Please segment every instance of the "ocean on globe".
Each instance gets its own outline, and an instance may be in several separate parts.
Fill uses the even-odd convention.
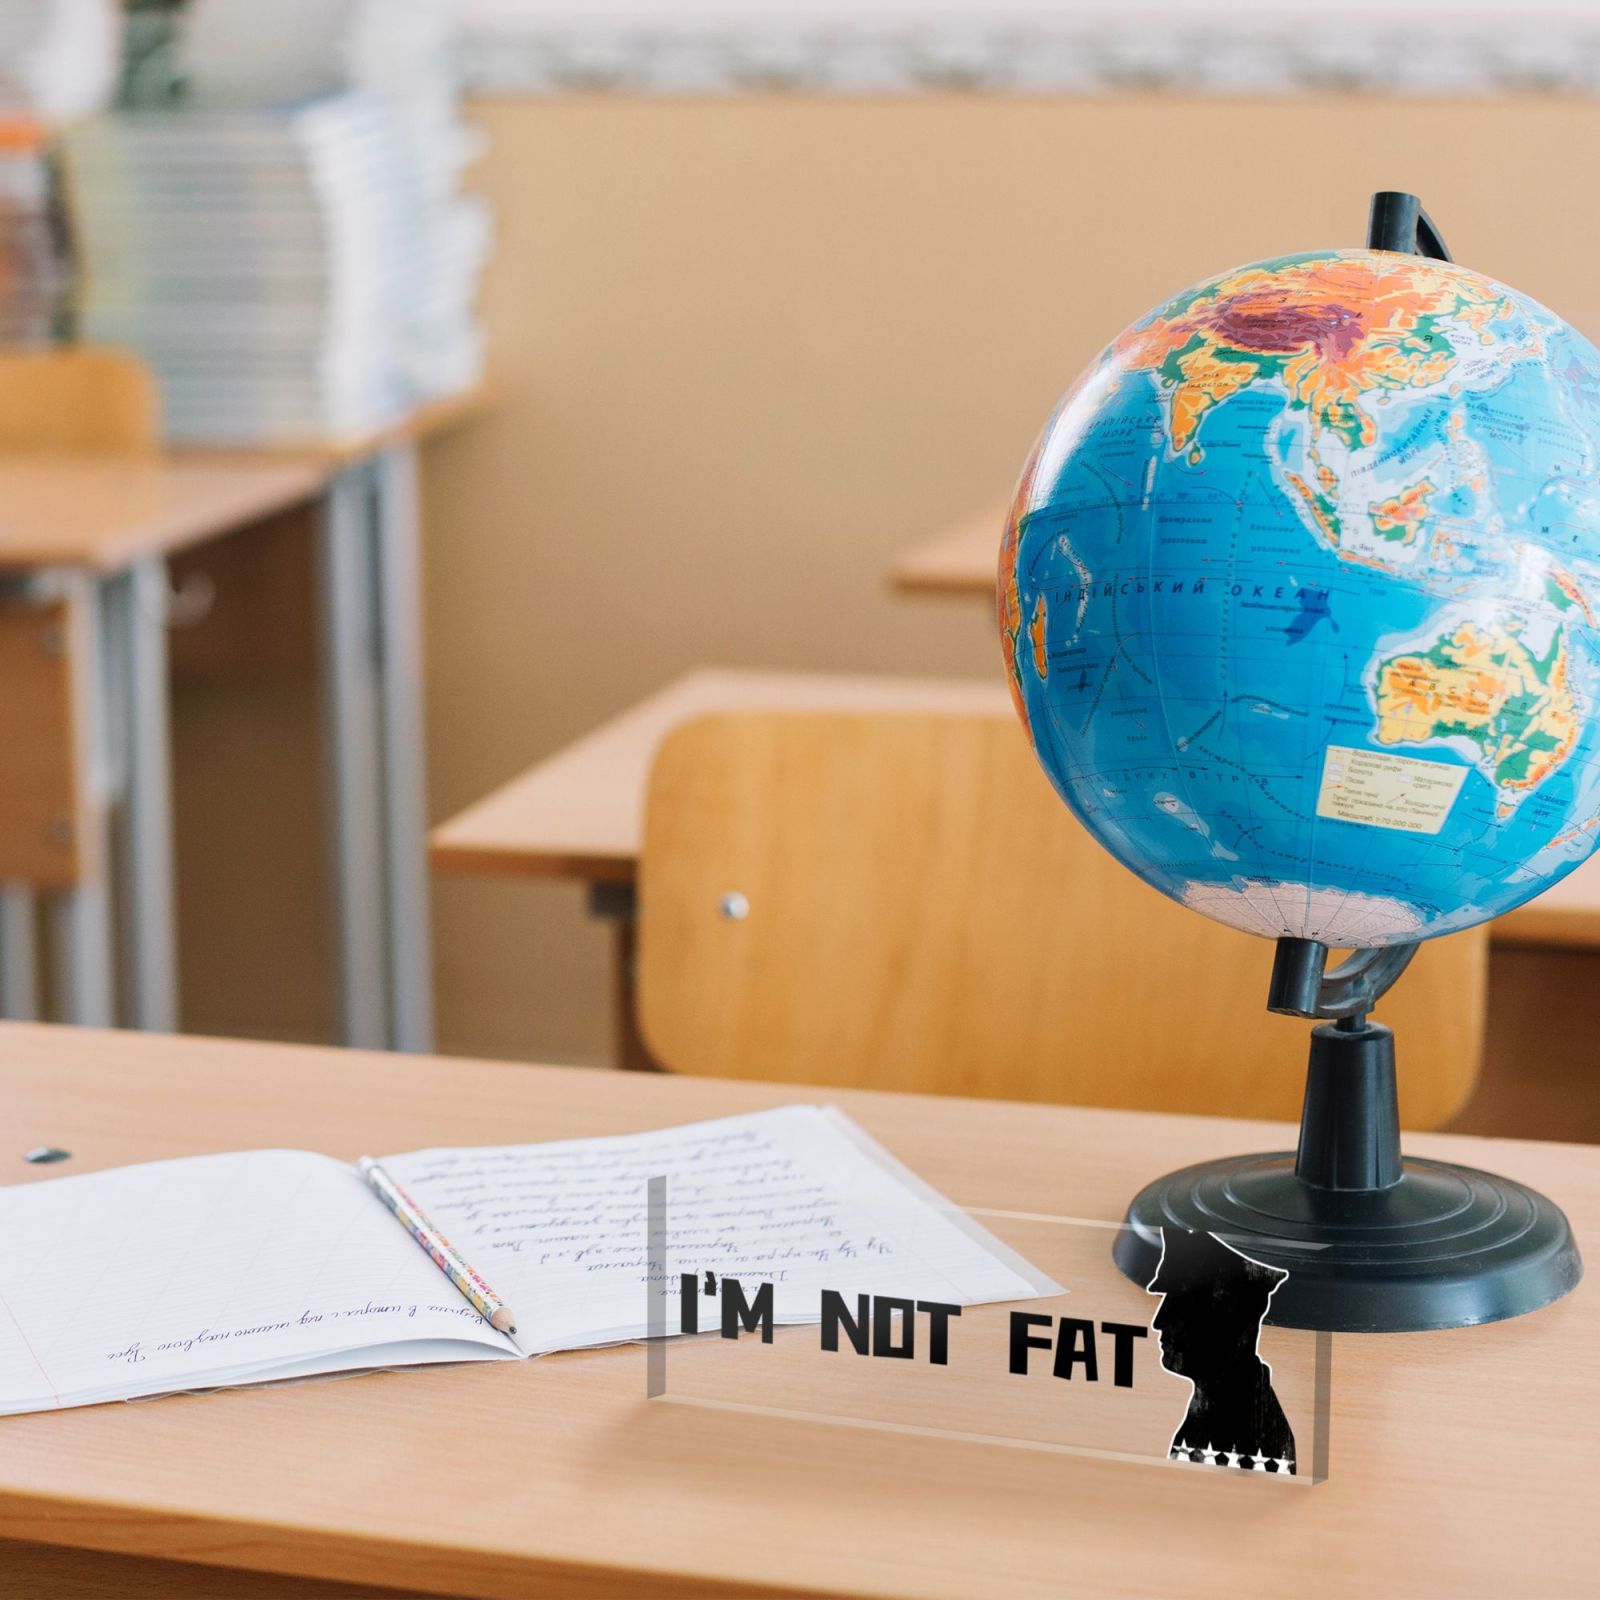
[[[1025,467],[1003,540],[999,576],[1000,623],[1011,688],[1039,759],[1062,798],[1113,856],[1174,900],[1238,929],[1364,949],[1439,935],[1484,921],[1537,895],[1592,852],[1600,810],[1600,632],[1600,352],[1565,322],[1525,296],[1462,266],[1394,253],[1339,249],[1243,266],[1182,293],[1123,332],[1065,394]]]

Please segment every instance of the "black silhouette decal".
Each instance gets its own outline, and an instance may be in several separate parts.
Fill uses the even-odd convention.
[[[1272,1296],[1288,1273],[1247,1258],[1209,1233],[1164,1227],[1162,1259],[1147,1291],[1163,1297],[1150,1326],[1158,1332],[1162,1367],[1194,1385],[1189,1408],[1170,1445],[1171,1459],[1295,1474],[1294,1436],[1271,1385],[1271,1369],[1258,1355],[1259,1330]]]

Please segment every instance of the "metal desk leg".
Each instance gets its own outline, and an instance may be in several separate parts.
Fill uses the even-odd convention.
[[[103,610],[105,656],[117,740],[116,763],[122,794],[117,820],[120,919],[129,986],[128,1019],[135,1028],[173,1032],[177,1026],[177,994],[169,698],[167,667],[167,579],[164,561],[150,557],[107,582]]]
[[[329,857],[339,990],[340,1034],[345,1045],[381,1049],[387,1042],[385,966],[385,911],[379,716],[379,649],[373,553],[373,487],[371,466],[364,461],[342,470],[326,486],[318,535],[319,584],[324,642],[324,732],[329,790]]]
[[[426,1052],[431,1046],[431,946],[426,862],[418,511],[415,450],[405,443],[339,473],[328,486],[319,540],[326,683],[326,745],[331,784],[330,850],[341,997],[342,1035],[346,1044]]]
[[[25,884],[0,883],[0,1017],[14,1021],[32,1021],[38,1017],[37,959],[33,893]]]
[[[379,639],[384,825],[388,898],[387,952],[390,1043],[401,1051],[428,1052],[432,1049],[431,936],[426,841],[426,807],[421,620],[420,528],[415,447],[406,442],[386,449],[374,462],[374,548]]]
[[[59,1020],[86,1026],[109,1027],[115,1023],[112,989],[112,939],[109,897],[104,880],[87,882],[50,896],[48,906],[56,1014]]]

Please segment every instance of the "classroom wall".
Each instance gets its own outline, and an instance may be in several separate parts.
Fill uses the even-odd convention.
[[[482,175],[501,221],[487,304],[506,395],[491,419],[431,452],[428,484],[431,761],[435,812],[445,814],[680,670],[702,661],[975,674],[999,670],[981,607],[890,595],[883,574],[896,551],[1008,484],[1058,392],[1109,335],[1171,290],[1236,262],[1293,249],[1360,242],[1369,190],[1401,186],[1421,193],[1457,255],[1581,320],[1600,321],[1596,208],[1574,203],[1573,186],[1600,138],[1600,106],[1577,102],[1191,101],[1169,98],[1039,102],[948,96],[872,102],[770,98],[691,102],[582,99],[485,103],[477,109],[494,142]],[[571,888],[441,879],[438,888],[440,1038],[447,1048],[588,1060],[603,1052],[605,945]]]
[[[597,97],[479,103],[493,147],[478,176],[498,209],[499,244],[486,296],[501,396],[489,417],[427,449],[426,484],[431,808],[441,818],[686,667],[705,662],[965,674],[997,673],[998,653],[978,604],[893,596],[883,574],[899,550],[1007,487],[1058,392],[1107,337],[1173,289],[1235,263],[1288,250],[1361,242],[1368,191],[1385,186],[1419,191],[1459,257],[1592,326],[1600,324],[1599,221],[1582,190],[1600,135],[1600,103],[1545,100],[1406,103],[1358,98],[1250,103],[1165,97],[1040,101],[949,95],[874,101],[772,97],[694,102]],[[601,1060],[606,1049],[606,933],[585,919],[578,889],[544,883],[436,880],[440,1047],[527,1058]],[[196,1025],[227,1020],[230,986],[213,941]]]

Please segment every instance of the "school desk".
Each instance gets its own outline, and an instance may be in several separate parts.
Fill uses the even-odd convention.
[[[969,514],[903,553],[889,570],[892,587],[907,594],[938,594],[994,601],[1000,537],[1007,516],[1008,502],[1002,499]]]
[[[645,795],[654,751],[668,732],[700,715],[737,710],[962,711],[1009,715],[1009,698],[1001,683],[802,672],[702,668],[686,674],[433,829],[430,835],[430,861],[435,871],[577,880],[588,884],[590,913],[613,926],[612,997],[614,1052],[618,1065],[643,1068],[651,1063],[638,1032],[632,975],[635,943],[635,878],[642,837]]]
[[[1566,1299],[1521,1320],[1436,1334],[1332,1337],[1328,1478],[1315,1486],[945,1441],[648,1400],[642,1349],[627,1345],[506,1365],[415,1370],[0,1418],[0,1592],[47,1595],[461,1594],[503,1597],[800,1594],[919,1596],[1164,1597],[1189,1594],[1584,1597],[1592,1593],[1594,1545],[1588,1436],[1600,1411],[1600,1282],[1592,1276]],[[806,1099],[795,1087],[646,1075],[623,1097],[603,1072],[10,1024],[0,1028],[1,1180],[20,1183],[122,1163],[257,1146],[313,1147],[345,1159],[367,1151],[634,1131]],[[851,1091],[827,1093],[874,1136],[957,1204],[1005,1212],[1114,1220],[1144,1180],[1183,1163],[1292,1140],[1289,1126]],[[1566,1208],[1581,1244],[1600,1249],[1600,1148],[1432,1135],[1409,1138],[1412,1151],[1489,1167],[1538,1186]],[[1042,1391],[1020,1378],[991,1432],[1026,1431]],[[45,1142],[74,1152],[66,1167],[28,1167],[22,1151]],[[830,1380],[822,1373],[813,1401],[827,1411]],[[305,1586],[272,1584],[260,1574],[294,1574]]]
[[[1007,513],[1007,502],[997,501],[905,552],[890,570],[891,585],[903,594],[963,597],[993,606],[999,542]],[[1600,949],[1600,857],[1596,857],[1528,905],[1497,919],[1491,932],[1494,945]]]
[[[706,668],[689,673],[518,776],[436,827],[430,835],[430,860],[435,871],[480,875],[577,880],[588,884],[590,910],[614,926],[613,1008],[618,1060],[628,1066],[649,1064],[637,1031],[631,978],[634,944],[634,886],[642,837],[644,801],[653,754],[667,732],[696,716],[739,709],[963,710],[1011,717],[1010,700],[1001,683],[795,672]],[[1599,856],[1530,904],[1495,921],[1491,939],[1495,946],[1600,948],[1600,861]]]
[[[687,673],[435,828],[430,835],[430,857],[435,870],[520,876],[574,878],[594,884],[632,885],[641,841],[645,790],[653,754],[666,733],[697,716],[737,710],[954,711],[1009,714],[1010,700],[997,672],[993,682],[709,667]]]
[[[55,996],[62,1017],[91,1024],[113,1020],[113,972],[127,975],[125,1021],[157,1030],[176,1026],[177,1005],[165,623],[169,556],[297,504],[317,504],[332,876],[342,1033],[345,1043],[426,1049],[431,1035],[421,722],[416,441],[473,413],[483,398],[475,393],[425,408],[392,427],[364,436],[275,450],[49,455],[0,452],[0,598],[64,607],[87,659],[79,674],[76,786],[100,791],[77,815],[89,828],[104,829],[106,792],[116,790],[120,916],[113,919],[103,863],[110,850],[65,828],[57,840],[92,849],[100,868],[67,873],[49,902]],[[0,885],[0,1014],[33,1016],[39,994],[32,892],[27,878]],[[56,888],[46,862],[41,881]]]

